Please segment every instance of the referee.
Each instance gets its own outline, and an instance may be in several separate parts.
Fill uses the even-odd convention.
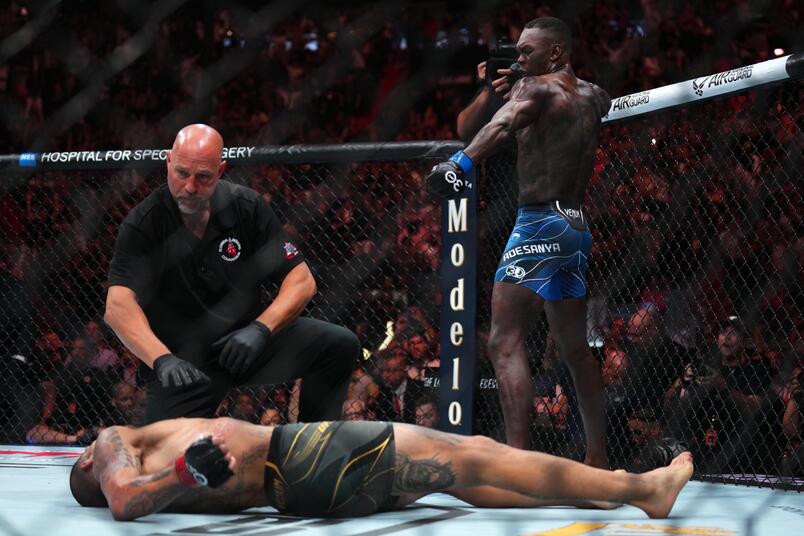
[[[356,336],[346,328],[299,315],[316,292],[316,282],[298,249],[285,232],[279,219],[256,191],[220,179],[227,163],[222,161],[223,137],[210,126],[194,124],[181,129],[167,158],[167,181],[131,210],[120,226],[111,264],[104,319],[122,341],[147,367],[146,423],[177,417],[212,417],[219,402],[232,386],[272,384],[302,377],[299,421],[339,420],[351,373],[358,361],[360,344]],[[273,302],[264,310],[261,304],[261,282],[274,281],[281,287]]]

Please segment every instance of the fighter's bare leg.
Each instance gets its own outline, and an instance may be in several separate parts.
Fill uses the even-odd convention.
[[[568,366],[572,375],[585,432],[586,442],[586,454],[584,463],[595,467],[608,468],[608,460],[606,446],[606,425],[604,388],[599,365],[589,349],[586,336],[586,302],[582,299],[572,298],[558,301],[545,301],[545,308],[551,332],[555,340],[561,357]]]
[[[528,357],[525,344],[526,338],[542,311],[543,299],[537,294],[528,289],[504,282],[496,282],[493,287],[492,298],[492,322],[489,336],[488,349],[498,382],[500,398],[505,425],[507,444],[517,448],[526,449],[530,447],[529,427],[533,401],[533,388]]]
[[[630,504],[643,510],[651,517],[667,517],[680,491],[693,474],[692,456],[688,453],[680,454],[670,466],[642,474],[607,471],[543,453],[516,449],[482,436],[458,436],[415,426],[395,423],[396,453],[394,488],[393,493],[410,499],[435,492],[455,493],[482,486],[490,486],[540,501],[549,501],[551,505],[576,505],[578,501],[608,501]],[[518,501],[510,506],[523,506]]]
[[[530,508],[556,506],[568,506],[587,509],[615,509],[623,504],[609,501],[565,500],[554,500],[538,499],[504,489],[487,486],[474,487],[448,491],[449,494],[474,506],[485,508]]]

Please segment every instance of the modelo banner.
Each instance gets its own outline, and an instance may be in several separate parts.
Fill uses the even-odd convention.
[[[467,179],[469,186],[459,197],[442,202],[441,233],[442,240],[440,278],[441,302],[440,335],[441,349],[439,399],[440,429],[447,432],[469,435],[472,431],[476,336],[475,328],[476,314],[477,232],[477,193],[475,172],[471,171]]]

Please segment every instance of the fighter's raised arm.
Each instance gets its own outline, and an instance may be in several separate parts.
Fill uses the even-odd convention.
[[[494,115],[490,121],[478,132],[464,152],[475,165],[487,158],[490,154],[515,132],[536,121],[550,98],[549,86],[537,77],[525,77],[516,82],[511,90],[511,97]]]
[[[431,193],[444,197],[451,196],[471,186],[466,177],[476,165],[489,156],[498,147],[515,132],[535,122],[544,108],[550,103],[550,87],[536,77],[525,77],[516,82],[511,91],[510,99],[497,111],[489,122],[480,130],[466,149],[455,153],[448,160],[433,167],[427,178],[427,186]]]

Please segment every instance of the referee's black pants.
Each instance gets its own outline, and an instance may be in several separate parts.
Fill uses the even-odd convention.
[[[242,374],[234,376],[216,363],[198,367],[211,378],[211,382],[197,384],[188,388],[166,388],[153,376],[147,385],[146,423],[181,417],[213,418],[219,403],[232,387],[273,384],[301,378],[299,421],[308,422],[340,419],[350,377],[359,362],[360,344],[356,335],[345,327],[310,318],[299,317],[272,337],[267,349],[251,368]]]

